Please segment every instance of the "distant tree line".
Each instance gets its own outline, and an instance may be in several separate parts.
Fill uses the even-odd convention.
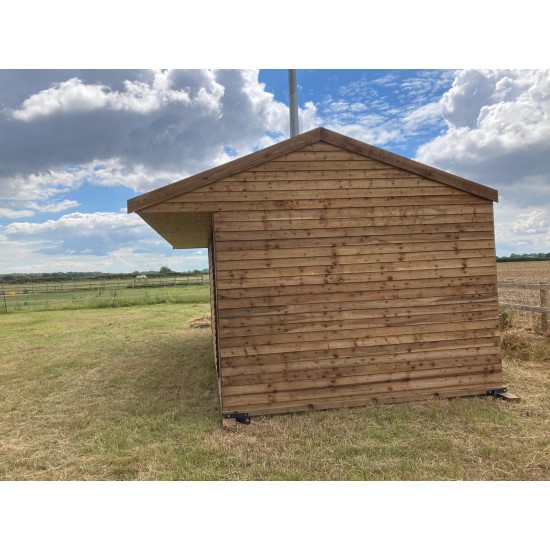
[[[504,256],[498,257],[497,255],[496,262],[514,262],[537,261],[550,261],[550,253],[533,253],[517,254],[513,253],[509,256]]]
[[[163,265],[158,271],[135,271],[131,273],[115,273],[91,272],[67,272],[33,273],[22,273],[0,274],[0,282],[10,283],[45,282],[63,281],[85,279],[99,279],[103,280],[108,279],[133,278],[139,275],[146,275],[150,278],[172,276],[191,276],[207,274],[210,273],[208,269],[177,272]]]

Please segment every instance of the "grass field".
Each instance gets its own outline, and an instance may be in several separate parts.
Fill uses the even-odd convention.
[[[189,328],[189,321],[209,313],[207,288],[196,299],[187,294],[188,303],[169,303],[116,308],[46,311],[0,316],[0,382],[2,389],[0,404],[0,478],[6,480],[154,480],[233,480],[256,479],[285,480],[550,480],[550,341],[534,332],[530,322],[503,332],[504,376],[509,389],[523,398],[518,405],[490,398],[459,398],[255,418],[250,425],[227,431],[221,428],[209,328]],[[500,264],[498,274],[509,276],[517,264]]]
[[[30,294],[6,294],[4,303],[4,296],[0,296],[0,316],[4,313],[32,312],[54,310],[70,310],[90,308],[123,307],[133,305],[148,305],[164,303],[191,303],[200,302],[209,303],[209,284],[194,284],[187,286],[168,286],[164,287],[142,286],[132,288],[127,286],[107,288],[100,287],[92,290],[70,290],[51,292],[34,292]]]
[[[542,261],[538,262],[523,262],[497,263],[498,278],[500,282],[533,283],[545,282],[550,283],[550,261]],[[499,302],[538,306],[541,304],[540,299],[540,291],[533,289],[499,288]],[[511,316],[511,328],[517,327],[521,330],[539,331],[541,327],[541,320],[540,315],[522,311],[514,310]]]

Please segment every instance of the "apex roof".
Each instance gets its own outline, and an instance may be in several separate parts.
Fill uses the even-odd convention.
[[[128,213],[135,212],[207,185],[272,160],[320,141],[337,146],[341,148],[436,181],[489,200],[498,201],[498,191],[494,189],[407,158],[324,128],[317,128],[232,161],[133,198],[128,201]]]

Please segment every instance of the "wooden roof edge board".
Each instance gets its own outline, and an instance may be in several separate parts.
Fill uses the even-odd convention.
[[[317,128],[237,159],[138,196],[128,200],[128,214],[170,199],[231,176],[312,144],[322,141],[385,163],[389,165],[415,173],[419,175],[495,202],[498,202],[498,191],[494,189],[379,148],[324,128]]]
[[[192,191],[204,186],[261,164],[320,141],[321,128],[317,128],[294,137],[213,168],[133,198],[128,200],[128,214],[164,201],[184,193]]]
[[[419,175],[456,188],[498,203],[498,190],[489,187],[416,161],[379,148],[324,128],[320,128],[321,135],[320,140],[393,166],[399,168],[410,171]]]

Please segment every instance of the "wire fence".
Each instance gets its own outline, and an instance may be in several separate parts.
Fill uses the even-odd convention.
[[[163,303],[209,303],[209,291],[208,276],[197,276],[156,279],[137,283],[130,279],[95,281],[95,285],[83,284],[78,281],[69,284],[65,281],[56,283],[54,288],[45,282],[42,287],[34,287],[25,289],[25,285],[18,285],[17,290],[6,284],[0,292],[0,313],[7,313],[54,310],[113,307],[120,307],[134,305],[149,305]]]
[[[498,303],[504,308],[517,310],[523,312],[539,313],[541,318],[541,332],[544,334],[548,333],[550,309],[550,303],[548,294],[550,291],[550,283],[545,282],[533,283],[507,282],[498,282],[501,298]],[[538,298],[539,304],[535,305],[531,304],[517,303],[517,300],[506,300],[504,293],[506,289],[535,291]],[[510,296],[515,298],[517,294]],[[526,298],[519,298],[523,300]]]
[[[203,284],[208,281],[208,274],[196,274],[198,275],[170,276],[151,276],[143,278],[133,278],[129,277],[121,278],[70,279],[64,280],[30,280],[23,282],[11,283],[0,281],[0,294],[14,295],[19,294],[73,292],[102,289],[102,290],[129,288],[138,288],[145,287],[149,288],[173,286],[188,286],[194,284]]]

